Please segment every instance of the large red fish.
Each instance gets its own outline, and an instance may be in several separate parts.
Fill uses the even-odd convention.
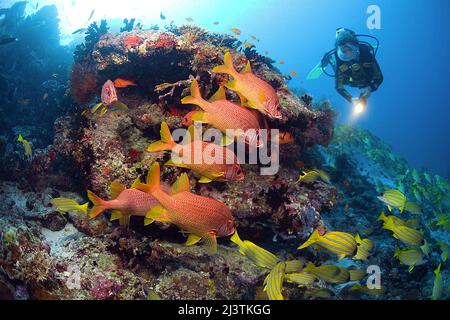
[[[245,142],[250,144],[255,142],[258,147],[262,146],[262,141],[260,138],[260,126],[257,116],[251,110],[233,103],[227,100],[224,88],[221,86],[209,101],[204,100],[201,96],[197,80],[193,80],[190,90],[192,96],[185,97],[180,101],[184,104],[193,104],[199,106],[202,110],[198,111],[192,116],[192,120],[210,124],[224,133],[226,133],[232,130],[234,134],[227,139],[231,142],[237,137],[242,137]],[[226,141],[222,144],[228,144]]]
[[[127,189],[121,184],[117,182],[112,182],[110,186],[110,196],[112,200],[104,200],[97,196],[92,191],[88,190],[88,197],[94,205],[90,211],[90,215],[93,219],[106,210],[111,209],[113,210],[111,220],[119,219],[121,225],[129,225],[129,220],[131,215],[140,216],[145,216],[149,209],[159,203],[153,196],[134,188]],[[164,190],[169,192],[169,188],[163,186]],[[137,180],[133,185],[141,182]]]
[[[203,240],[211,253],[217,252],[217,242],[216,237],[228,236],[234,233],[235,229],[232,214],[228,207],[223,203],[217,200],[197,195],[190,192],[189,181],[187,174],[183,173],[174,184],[171,189],[170,195],[163,191],[160,186],[160,166],[156,161],[150,168],[147,179],[147,184],[137,184],[137,188],[150,194],[159,201],[160,205],[152,207],[146,215],[148,221],[152,220],[172,223],[190,234],[186,244],[191,245]]]
[[[217,73],[225,73],[230,75],[234,78],[224,86],[238,93],[244,105],[256,109],[272,118],[278,119],[282,118],[278,96],[272,86],[265,81],[257,77],[252,71],[249,60],[243,71],[240,73],[235,70],[231,55],[228,51],[224,57],[224,65],[217,66],[213,68],[212,72]]]
[[[191,141],[183,145],[175,143],[172,137],[168,126],[166,122],[162,122],[160,132],[161,136],[161,140],[151,144],[147,149],[149,152],[153,152],[171,150],[176,153],[165,165],[168,165],[191,169],[198,176],[200,176],[199,183],[208,183],[214,180],[221,181],[243,181],[244,175],[236,156],[232,150],[216,144],[194,139],[193,127],[191,125],[189,133]],[[206,158],[211,155],[211,159]]]

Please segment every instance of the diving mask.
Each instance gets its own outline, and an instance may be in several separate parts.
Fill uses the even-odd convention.
[[[360,52],[359,50],[359,46],[357,45],[347,43],[347,44],[340,46],[338,46],[337,50],[337,54],[340,60],[347,62],[352,60],[356,60],[359,59]]]

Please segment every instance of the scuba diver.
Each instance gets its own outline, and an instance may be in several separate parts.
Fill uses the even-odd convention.
[[[376,55],[379,45],[378,39],[372,36],[366,35],[358,35],[354,32],[345,28],[339,28],[336,32],[336,36],[335,49],[327,52],[317,66],[308,74],[308,79],[316,79],[323,73],[331,77],[335,77],[335,86],[338,93],[355,106],[355,110],[358,114],[362,112],[371,93],[376,91],[383,81],[383,75],[376,59]],[[348,86],[361,89],[359,97],[354,97],[346,90],[345,86]],[[376,44],[375,48],[370,43],[357,39],[361,37],[367,37],[375,40]],[[326,69],[328,65],[332,66],[335,74],[330,74]]]

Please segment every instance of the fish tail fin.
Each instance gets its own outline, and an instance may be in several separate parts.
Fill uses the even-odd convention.
[[[92,192],[93,191],[88,190],[87,193],[89,199],[94,205],[91,210],[90,213],[90,217],[93,218],[97,217],[99,215],[105,210],[107,209],[106,202]]]
[[[217,73],[225,73],[230,75],[234,77],[238,74],[234,67],[232,57],[229,51],[225,53],[224,58],[224,64],[222,65],[217,66],[212,69],[212,72]]]
[[[382,212],[381,213],[378,218],[379,221],[383,221],[385,222],[387,221],[387,217],[384,212],[384,211]]]
[[[434,270],[434,273],[437,277],[439,275],[441,266],[441,263],[440,263],[437,268],[437,269]]]
[[[191,104],[196,105],[200,107],[202,107],[206,101],[201,97],[200,89],[199,88],[198,82],[195,78],[191,83],[190,90],[190,96],[187,96],[181,99],[181,103],[184,104]]]
[[[308,262],[306,266],[303,270],[303,271],[307,272],[311,272],[315,269],[315,265],[311,262]]]
[[[319,241],[320,237],[320,236],[317,229],[316,228],[307,241],[297,248],[299,249],[303,249]]]
[[[88,213],[88,208],[89,202],[84,203],[86,204],[80,205],[80,209],[83,214],[87,215]]]
[[[160,188],[160,166],[158,162],[154,162],[151,166],[148,172],[147,177],[146,184],[140,183],[136,183],[135,188],[144,192],[150,193],[155,190],[159,190]]]
[[[387,219],[384,224],[383,227],[385,229],[393,231],[395,226],[392,220],[391,219]]]
[[[153,143],[148,146],[147,151],[152,152],[171,150],[175,147],[176,144],[173,139],[169,128],[166,122],[164,120],[161,124],[160,134],[161,136],[161,140]]]

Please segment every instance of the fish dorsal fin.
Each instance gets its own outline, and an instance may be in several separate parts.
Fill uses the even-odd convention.
[[[182,173],[172,186],[171,188],[172,194],[176,194],[182,192],[189,192],[190,190],[189,178],[188,177],[186,173]]]
[[[24,140],[21,134],[19,134],[18,139],[19,142],[23,142]]]
[[[116,199],[120,194],[122,192],[127,188],[117,181],[113,181],[110,186],[110,195],[111,199]]]
[[[190,234],[188,237],[187,241],[186,241],[185,245],[189,246],[193,245],[197,243],[201,240],[201,237],[194,234]]]
[[[220,100],[226,100],[226,94],[225,90],[223,86],[219,86],[219,88],[216,92],[209,100],[209,102],[212,102]]]
[[[362,241],[359,234],[357,233],[355,237],[357,243],[360,244]]]
[[[249,73],[253,73],[251,66],[250,61],[247,61],[247,63],[245,67],[242,71],[241,73],[244,74]]]
[[[140,184],[142,183],[140,179],[141,178],[136,178],[138,179],[135,179],[131,186],[131,188],[135,188]]]

